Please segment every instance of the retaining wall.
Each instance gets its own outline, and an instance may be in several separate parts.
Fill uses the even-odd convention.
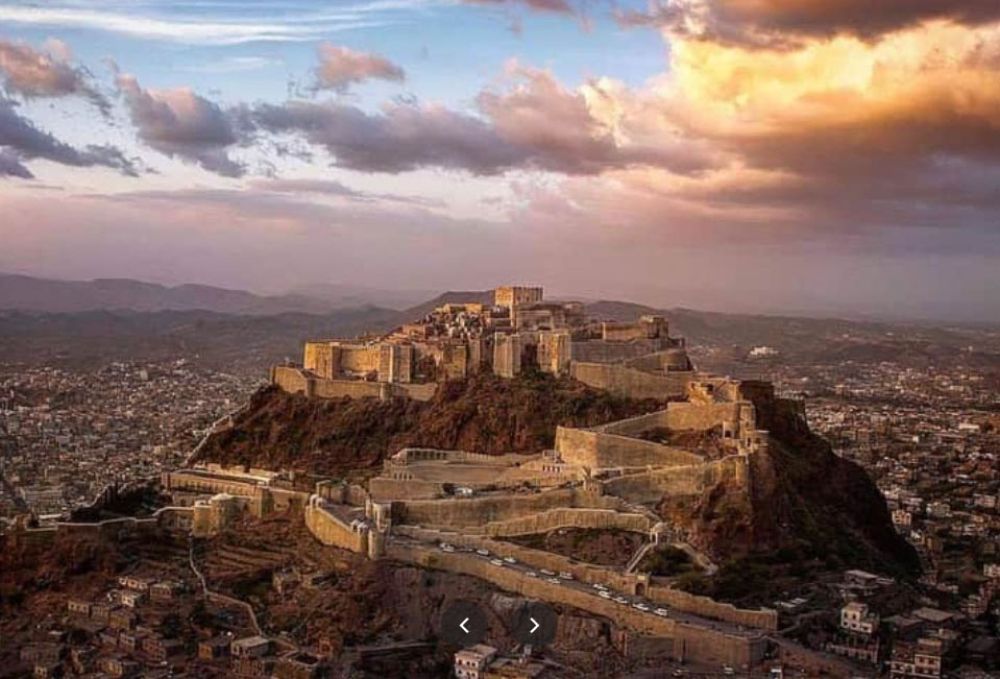
[[[620,498],[603,496],[576,488],[560,488],[536,493],[517,493],[490,495],[468,498],[451,498],[439,500],[417,500],[394,503],[393,516],[399,523],[458,528],[480,528],[490,522],[505,521],[549,510],[568,507],[584,507],[604,509],[619,509],[624,505]]]
[[[748,488],[748,459],[742,455],[733,455],[722,459],[693,465],[666,468],[626,475],[606,480],[602,484],[605,493],[628,498],[635,503],[654,503],[659,501],[665,496],[697,496],[703,493],[705,489],[723,481],[731,481],[745,488]]]
[[[307,505],[304,512],[306,525],[309,531],[323,544],[364,554],[368,552],[368,531],[355,531],[347,524],[331,513],[318,506]]]
[[[570,373],[573,378],[592,387],[604,390],[620,396],[639,399],[649,398],[661,400],[666,400],[683,396],[688,382],[695,373],[687,371],[672,373],[652,373],[615,363],[589,362],[575,360],[570,363]]]
[[[559,584],[554,584],[540,578],[531,578],[516,570],[495,566],[481,558],[465,554],[440,552],[430,549],[390,542],[386,554],[391,558],[425,567],[473,576],[520,595],[574,607],[607,618],[616,624],[651,636],[675,638],[675,655],[692,661],[731,665],[742,667],[754,664],[764,656],[765,640],[759,636],[740,636],[701,626],[695,626],[669,618],[663,618],[600,598],[589,592]]]
[[[661,466],[671,466],[697,464],[703,460],[701,456],[675,447],[667,446],[650,441],[607,433],[592,429],[578,429],[559,426],[556,431],[555,447],[564,461],[590,468]]]
[[[499,537],[530,534],[537,534],[559,529],[572,528],[608,530],[620,530],[648,534],[654,524],[653,520],[641,514],[619,512],[611,510],[576,508],[560,508],[505,521],[491,522],[483,527],[484,533],[492,537]]]

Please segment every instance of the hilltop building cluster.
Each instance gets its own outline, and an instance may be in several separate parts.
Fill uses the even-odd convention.
[[[451,303],[442,305],[416,322],[405,324],[385,336],[364,339],[306,341],[302,366],[274,366],[271,381],[289,392],[321,397],[406,395],[423,401],[433,396],[440,381],[463,378],[477,370],[487,369],[504,378],[511,378],[531,368],[555,375],[568,375],[594,386],[618,391],[637,381],[651,397],[679,396],[692,370],[682,339],[670,338],[668,322],[661,316],[647,315],[633,322],[594,321],[587,318],[580,302],[545,302],[541,287],[509,286],[496,288],[492,305],[476,303]],[[620,370],[611,375],[605,365],[617,364]]]

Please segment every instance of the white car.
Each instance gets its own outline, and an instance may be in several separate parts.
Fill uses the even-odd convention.
[[[441,551],[448,552],[455,552],[455,547],[447,543],[442,543],[440,546]]]
[[[484,548],[480,548],[476,550],[476,553],[482,556],[489,556],[490,554],[489,550],[488,550]]]
[[[593,583],[592,586],[593,589],[602,591],[606,591],[606,587],[599,583]]]
[[[555,576],[555,572],[552,571],[547,569],[540,569],[540,571],[543,575],[550,576]]]
[[[516,564],[517,560],[513,557],[509,556],[507,556],[503,558],[503,562],[504,561],[509,564]]]
[[[564,580],[573,580],[574,578],[575,577],[571,574],[573,573],[565,572],[560,572],[558,577]]]
[[[655,614],[661,617],[668,617],[668,612],[666,609],[660,608],[656,608],[654,611]]]
[[[641,611],[648,611],[650,610],[649,606],[643,603],[638,603],[638,602],[633,604],[633,607]]]
[[[547,581],[553,584],[562,584],[562,581],[555,577],[550,577],[546,579],[548,580]]]
[[[602,591],[597,592],[599,596],[605,599],[610,599],[611,597],[610,593],[602,590]]]
[[[624,597],[619,595],[612,598],[616,603],[623,604],[628,604],[628,600]]]
[[[524,574],[529,577],[535,578],[539,577],[537,573],[533,571],[528,571]]]
[[[502,560],[498,559],[492,559],[491,558],[490,563],[495,566],[500,566],[500,567],[504,566],[504,562]]]

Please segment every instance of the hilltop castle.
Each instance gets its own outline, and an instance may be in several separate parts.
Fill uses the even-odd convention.
[[[440,381],[462,378],[478,370],[489,369],[501,377],[512,378],[530,367],[553,375],[569,375],[591,386],[638,398],[669,398],[683,396],[695,374],[685,350],[683,339],[670,337],[668,323],[662,316],[647,315],[629,323],[588,320],[581,303],[545,302],[542,287],[506,286],[495,289],[493,304],[451,303],[442,305],[418,321],[405,324],[385,336],[360,340],[332,340],[306,341],[302,366],[274,366],[271,381],[286,391],[321,398],[405,395],[422,401],[432,397]]]

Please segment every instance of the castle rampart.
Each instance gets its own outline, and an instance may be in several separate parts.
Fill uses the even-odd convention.
[[[553,530],[573,528],[582,529],[617,530],[648,534],[655,524],[653,520],[642,514],[620,512],[611,510],[580,508],[559,508],[510,520],[489,522],[483,526],[483,532],[492,537],[503,537],[519,535],[545,533]]]
[[[702,462],[703,458],[696,454],[678,448],[636,438],[607,433],[596,429],[578,429],[566,427],[557,427],[555,447],[561,458],[566,462],[593,469],[624,467],[666,466],[688,465]]]
[[[686,384],[691,378],[692,373],[669,373],[649,372],[617,363],[572,360],[569,367],[569,373],[575,379],[597,389],[601,389],[620,396],[639,399],[651,398],[661,401],[684,396]]]
[[[762,659],[766,644],[762,635],[731,633],[670,618],[663,618],[600,598],[582,589],[554,583],[538,578],[532,578],[517,570],[494,566],[485,560],[469,554],[440,552],[416,545],[392,542],[388,545],[386,554],[390,558],[428,568],[433,568],[473,576],[520,595],[572,606],[612,620],[615,624],[653,636],[674,638],[674,657],[700,662],[732,665],[742,667],[755,664]]]
[[[619,476],[603,481],[602,486],[606,494],[625,497],[636,503],[654,503],[665,497],[692,497],[699,496],[708,488],[727,480],[734,482],[734,487],[747,488],[749,471],[747,457],[738,455],[734,455],[701,464],[658,469]]]

